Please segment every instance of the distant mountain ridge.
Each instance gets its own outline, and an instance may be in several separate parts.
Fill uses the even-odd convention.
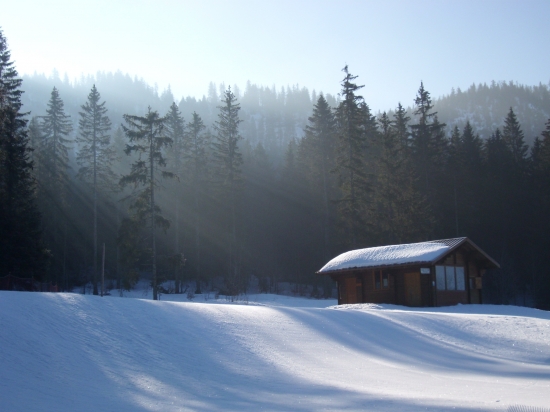
[[[456,124],[461,131],[468,120],[475,130],[483,139],[487,139],[494,132],[497,127],[502,129],[505,118],[511,107],[516,115],[524,132],[527,144],[531,145],[536,137],[545,129],[544,125],[550,117],[550,85],[540,84],[536,86],[526,86],[511,82],[493,82],[489,85],[485,84],[472,85],[466,91],[454,90],[448,95],[435,99],[434,108],[438,113],[439,120],[447,124],[447,130],[449,134]]]

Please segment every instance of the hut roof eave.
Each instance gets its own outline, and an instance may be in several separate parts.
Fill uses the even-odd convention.
[[[373,270],[385,268],[393,268],[410,266],[429,265],[433,265],[460,247],[466,244],[468,248],[476,254],[478,258],[485,262],[484,266],[487,268],[498,268],[501,266],[470,240],[465,237],[407,244],[384,246],[354,250],[341,254],[330,261],[317,272],[317,274],[332,274],[361,269],[368,269]]]

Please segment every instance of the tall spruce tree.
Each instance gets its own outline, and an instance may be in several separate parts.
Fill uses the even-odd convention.
[[[165,118],[161,117],[157,111],[152,111],[150,106],[145,116],[140,116],[124,114],[123,118],[127,124],[122,126],[130,143],[126,146],[125,152],[128,156],[134,153],[139,157],[132,163],[130,173],[120,179],[121,186],[132,185],[136,188],[141,188],[133,204],[133,209],[136,216],[135,220],[140,223],[149,224],[150,235],[153,299],[158,301],[157,266],[156,227],[168,228],[169,222],[161,215],[160,210],[155,200],[155,193],[160,185],[159,178],[174,178],[174,173],[161,169],[166,167],[166,160],[162,149],[172,143],[172,139],[164,135],[164,128]]]
[[[356,93],[364,86],[358,86],[354,81],[357,77],[350,74],[346,65],[343,70],[345,74],[341,84],[342,88],[341,95],[342,99],[336,111],[337,129],[338,140],[335,170],[338,174],[341,197],[338,201],[339,216],[344,229],[343,240],[348,247],[357,248],[366,223],[365,218],[365,208],[368,189],[365,155],[366,141],[364,112],[362,108],[363,98]]]
[[[300,144],[302,149],[298,152],[303,156],[302,162],[308,165],[308,176],[311,183],[311,188],[315,193],[314,201],[318,202],[321,206],[321,215],[323,243],[323,260],[328,261],[331,257],[332,229],[333,213],[332,206],[335,195],[334,190],[335,182],[331,172],[335,166],[336,126],[336,120],[333,112],[322,93],[313,108],[313,113],[308,119],[308,124],[305,129],[305,135]]]
[[[107,114],[107,109],[104,102],[100,103],[101,97],[94,84],[86,102],[81,108],[79,123],[79,136],[76,141],[80,146],[77,156],[77,162],[80,167],[76,176],[89,185],[92,191],[93,207],[93,270],[92,282],[94,295],[98,295],[98,196],[106,197],[107,193],[117,191],[116,183],[117,177],[113,170],[113,165],[116,159],[116,153],[114,148],[111,144],[111,137],[109,133],[111,128],[111,122]]]
[[[244,159],[243,170],[243,176],[245,181],[242,206],[242,213],[246,217],[241,224],[243,236],[241,236],[244,253],[243,260],[247,269],[258,278],[260,291],[264,293],[269,293],[269,276],[273,274],[276,263],[275,256],[272,249],[275,247],[277,231],[281,224],[278,218],[275,195],[275,187],[278,183],[274,173],[274,169],[267,152],[260,142],[254,147],[248,147],[246,140],[243,145],[243,155]]]
[[[410,164],[410,160],[407,156],[407,150],[406,142],[402,137],[407,133],[406,129],[408,118],[405,111],[398,108],[392,122],[385,112],[379,117],[382,141],[381,151],[377,169],[377,179],[374,192],[375,207],[375,225],[378,242],[385,244],[411,242],[422,239],[425,235],[432,222],[429,213],[429,209],[424,198],[418,192],[416,185],[416,175]]]
[[[453,192],[454,208],[455,236],[458,237],[460,232],[459,229],[459,220],[458,197],[459,172],[461,153],[461,135],[459,127],[456,124],[453,128],[449,142],[449,156],[447,165],[448,173],[452,180]]]
[[[11,53],[8,48],[7,41],[0,27],[0,108],[10,107],[16,110],[19,116],[17,116],[23,123],[17,124],[20,126],[27,123],[22,118],[23,115],[18,111],[21,109],[21,96],[23,92],[21,89],[22,80],[18,76],[17,70],[15,69],[14,64],[11,60]]]
[[[541,138],[536,138],[531,152],[532,174],[533,182],[532,189],[536,195],[533,199],[534,212],[532,216],[530,224],[531,228],[531,235],[534,240],[535,245],[533,255],[537,256],[539,261],[534,274],[534,283],[533,287],[538,307],[545,309],[550,309],[550,273],[547,268],[550,267],[550,257],[547,252],[550,248],[550,239],[548,235],[550,232],[550,216],[548,212],[550,209],[550,118],[545,125],[545,129],[541,134]]]
[[[525,143],[522,129],[512,108],[509,109],[502,132],[502,138],[508,152],[509,166],[509,177],[506,182],[507,202],[506,208],[508,212],[507,237],[510,243],[520,242],[527,245],[529,239],[529,234],[525,228],[529,227],[529,219],[533,201],[532,193],[529,189],[529,166],[527,157],[528,147]],[[528,258],[526,249],[520,248],[514,248],[507,252],[516,276],[516,290],[520,290],[525,293],[530,281],[528,272],[521,269],[522,263]]]
[[[481,228],[482,222],[480,221],[481,211],[481,207],[480,200],[483,194],[482,181],[479,177],[483,175],[482,144],[481,138],[474,131],[469,121],[467,121],[461,136],[458,154],[458,167],[459,179],[458,183],[459,187],[458,198],[459,210],[462,215],[460,235],[476,238]]]
[[[411,156],[418,178],[418,185],[421,195],[425,197],[435,217],[436,223],[434,227],[438,232],[428,234],[428,238],[437,235],[445,236],[447,232],[445,223],[454,221],[449,219],[451,209],[447,202],[453,197],[447,192],[445,168],[448,146],[444,131],[446,124],[438,122],[437,113],[433,111],[433,104],[429,93],[421,82],[415,101],[415,109],[414,114],[417,118],[417,123],[410,125],[411,133]]]
[[[541,133],[542,139],[537,137],[532,150],[531,159],[533,163],[533,172],[535,180],[537,181],[535,187],[540,194],[540,199],[544,201],[549,206],[548,211],[550,208],[550,119],[545,123],[546,129]]]
[[[69,116],[65,114],[64,104],[59,95],[58,91],[54,86],[47,106],[46,115],[41,117],[42,140],[39,147],[40,165],[38,180],[38,194],[44,216],[45,232],[49,235],[47,240],[53,253],[53,262],[50,268],[50,280],[58,282],[58,274],[64,271],[64,254],[66,253],[67,213],[69,178],[68,174],[69,160],[70,136],[73,130],[73,126]]]
[[[26,277],[42,275],[47,256],[41,241],[40,216],[36,205],[35,192],[35,181],[32,175],[33,162],[31,158],[32,150],[29,146],[26,126],[27,122],[21,112],[21,81],[13,65],[7,43],[2,31],[0,29],[0,273],[11,274]]]
[[[485,229],[479,243],[488,245],[487,251],[498,260],[501,265],[505,267],[510,264],[508,253],[512,247],[509,226],[513,217],[511,206],[515,200],[510,197],[509,183],[512,171],[512,157],[502,136],[501,130],[497,128],[493,134],[484,142],[483,151],[485,168],[483,193],[484,192],[482,213]],[[492,287],[498,291],[496,303],[508,303],[513,289],[513,283],[509,271],[501,270]]]
[[[311,257],[319,253],[320,247],[315,246],[315,242],[311,241],[311,224],[312,214],[315,209],[311,203],[311,197],[308,190],[310,184],[306,178],[304,156],[299,153],[300,148],[294,139],[289,142],[285,155],[284,165],[276,192],[279,197],[275,203],[278,207],[274,210],[277,215],[277,229],[281,230],[279,237],[280,244],[278,250],[281,256],[285,256],[286,265],[279,266],[286,275],[286,279],[279,277],[279,279],[294,282],[299,286],[297,292],[302,293],[305,285],[310,278],[308,274],[313,273],[322,258],[317,260],[317,265],[311,267]]]
[[[524,134],[513,110],[511,106],[505,121],[505,124],[502,131],[502,137],[509,150],[512,155],[514,164],[516,167],[521,168],[525,166],[528,151],[528,147],[525,141]]]
[[[425,187],[425,191],[428,192],[432,189],[431,174],[434,161],[438,155],[438,149],[436,143],[437,135],[444,129],[445,125],[435,121],[438,112],[432,112],[433,106],[430,94],[424,87],[422,81],[415,100],[415,108],[414,115],[417,116],[418,123],[411,125],[411,144],[412,154],[416,164],[419,169],[421,178]]]
[[[42,141],[42,135],[40,122],[38,117],[34,116],[30,120],[28,124],[28,133],[29,145],[32,150],[30,154],[30,159],[33,163],[33,176],[36,178],[40,173],[40,163],[39,148]]]
[[[54,87],[51,93],[50,99],[47,106],[46,115],[41,117],[42,121],[41,127],[42,131],[42,142],[39,149],[43,158],[44,167],[42,171],[42,175],[43,185],[48,185],[54,190],[64,188],[68,179],[67,170],[69,166],[69,146],[71,142],[69,137],[73,130],[73,125],[70,119],[70,116],[65,114],[63,101],[60,97],[58,90]],[[60,190],[56,193],[60,194],[64,191]]]
[[[187,125],[188,150],[184,156],[190,180],[193,202],[194,255],[193,264],[195,270],[196,284],[196,293],[201,293],[201,282],[204,280],[201,271],[201,249],[202,223],[204,212],[204,205],[203,201],[205,197],[206,187],[208,183],[208,145],[209,141],[208,136],[205,132],[206,128],[200,116],[195,112],[193,112],[191,121]]]
[[[399,102],[393,117],[392,124],[392,129],[398,144],[401,148],[405,157],[410,157],[410,132],[409,123],[411,119],[408,115],[406,110]]]
[[[173,192],[175,208],[174,237],[174,251],[175,255],[174,264],[174,275],[175,293],[180,293],[180,275],[182,259],[183,254],[181,250],[181,231],[180,233],[181,221],[180,217],[183,201],[183,194],[187,188],[182,184],[183,176],[183,162],[182,160],[188,149],[188,145],[186,135],[185,122],[177,105],[173,101],[165,118],[165,135],[172,140],[172,146],[169,153],[172,168],[175,174],[178,178],[173,188]]]
[[[228,230],[227,253],[228,253],[226,285],[230,294],[236,294],[244,288],[240,271],[238,237],[237,231],[238,227],[238,205],[242,189],[242,155],[237,144],[242,138],[239,132],[240,121],[239,116],[240,105],[230,87],[223,94],[222,105],[218,106],[218,119],[213,126],[217,133],[213,146],[213,153],[216,181],[220,199],[227,207],[225,214]]]
[[[453,129],[448,148],[447,171],[453,191],[452,196],[453,200],[454,236],[467,236],[476,238],[481,229],[481,200],[483,193],[483,174],[484,170],[481,139],[474,131],[468,120],[461,134],[457,125]]]

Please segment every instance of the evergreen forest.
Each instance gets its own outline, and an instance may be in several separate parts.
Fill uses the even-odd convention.
[[[0,31],[0,277],[10,275],[56,285],[59,290],[98,294],[131,288],[141,279],[149,279],[155,300],[165,293],[199,294],[210,290],[234,297],[247,291],[253,282],[264,292],[276,292],[280,282],[289,282],[297,293],[320,297],[333,296],[333,281],[316,273],[330,258],[350,249],[467,236],[502,265],[485,275],[483,288],[485,303],[514,304],[550,308],[550,85],[524,86],[509,82],[476,85],[435,99],[421,81],[416,95],[383,112],[374,113],[368,105],[368,93],[350,67],[343,68],[337,97],[294,85],[278,89],[249,83],[244,87],[211,83],[203,98],[189,97],[176,101],[169,88],[161,92],[141,80],[121,73],[99,73],[72,81],[57,74],[19,76],[11,59],[5,35]],[[102,272],[107,283],[104,290],[101,285]]]

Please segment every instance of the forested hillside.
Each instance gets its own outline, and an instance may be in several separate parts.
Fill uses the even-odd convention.
[[[170,90],[161,91],[121,73],[102,73],[73,82],[58,76],[33,75],[18,79],[2,37],[1,92],[13,99],[2,106],[2,207],[12,215],[2,214],[2,271],[23,277],[33,276],[57,284],[62,291],[77,287],[97,293],[104,246],[106,276],[111,286],[129,288],[141,277],[151,277],[154,291],[180,293],[191,280],[197,285],[194,292],[214,288],[231,295],[245,292],[252,276],[258,278],[262,291],[275,290],[278,281],[293,282],[298,292],[313,284],[315,295],[330,295],[331,281],[314,273],[330,258],[352,248],[462,236],[468,236],[502,265],[501,270],[488,274],[484,288],[486,301],[544,305],[550,296],[549,243],[550,218],[550,103],[548,86],[529,87],[505,83],[477,86],[435,100],[422,83],[416,95],[383,113],[373,113],[368,106],[368,92],[347,68],[343,70],[340,95],[336,97],[294,86],[279,88],[248,84],[243,88],[212,84],[204,97],[175,100]],[[10,201],[21,196],[27,200],[28,215],[40,220],[40,229],[25,226],[26,218]],[[37,265],[24,265],[22,257],[8,259],[18,242],[20,249],[33,248]],[[11,169],[12,136],[18,136],[23,152],[17,171]],[[18,130],[10,130],[8,109],[18,118]],[[175,280],[173,291],[160,289],[167,278]],[[18,238],[9,222],[20,221]]]
[[[145,112],[149,106],[163,114],[167,113],[174,100],[184,117],[190,117],[193,112],[199,114],[205,125],[210,128],[217,119],[217,108],[220,104],[220,99],[227,88],[225,84],[218,85],[211,83],[203,96],[178,98],[174,97],[170,89],[160,91],[141,80],[121,73],[98,73],[94,76],[82,77],[75,81],[70,81],[66,76],[62,80],[56,71],[49,76],[39,75],[23,76],[25,92],[22,97],[23,106],[34,115],[44,114],[53,87],[57,88],[65,103],[65,111],[76,123],[80,107],[94,84],[101,93],[102,97],[108,104],[110,117],[115,127],[122,123],[123,114],[139,114]],[[244,140],[253,145],[262,142],[271,156],[280,159],[290,140],[301,137],[313,104],[317,99],[317,93],[296,85],[281,87],[273,86],[269,87],[248,83],[242,90],[236,85],[232,86],[232,90],[242,107],[240,132]],[[328,95],[324,96],[334,108],[337,104],[336,97]]]
[[[170,90],[161,91],[139,79],[120,73],[99,73],[72,81],[66,77],[62,78],[55,72],[48,76],[37,74],[23,77],[26,90],[21,101],[31,113],[44,113],[51,89],[55,86],[64,97],[67,113],[75,118],[84,98],[94,84],[103,91],[102,95],[109,104],[114,124],[120,123],[124,113],[138,113],[145,110],[149,105],[154,109],[165,113],[175,99],[182,113],[197,112],[208,126],[215,122],[216,108],[226,86],[211,83],[203,96],[181,98],[173,96]],[[462,129],[468,120],[482,139],[487,139],[497,127],[501,127],[507,112],[512,107],[525,133],[526,142],[531,145],[544,127],[545,122],[550,118],[550,91],[548,83],[530,86],[509,82],[473,85],[466,90],[454,89],[447,95],[433,98],[440,121],[446,124],[446,130],[449,135],[455,125]],[[275,131],[282,135],[283,131],[277,130],[281,126],[286,127],[286,135],[292,136],[291,124],[295,121],[295,136],[302,137],[305,123],[320,92],[297,86],[269,87],[247,83],[242,90],[237,84],[231,88],[241,103],[244,122],[241,131],[244,139],[249,141],[276,140]],[[413,108],[414,96],[407,100],[400,102],[410,113]],[[324,95],[330,105],[336,108],[338,96]],[[369,101],[369,90],[364,90],[365,101]],[[391,112],[396,108],[388,107],[386,111]]]
[[[511,82],[493,82],[489,85],[485,84],[473,85],[465,91],[457,90],[452,90],[450,94],[436,99],[435,104],[441,121],[447,123],[447,131],[450,132],[455,125],[462,129],[468,120],[479,135],[484,139],[489,138],[496,128],[502,125],[504,114],[512,107],[525,133],[526,144],[532,145],[536,137],[540,135],[540,131],[544,129],[544,124],[550,117],[550,92],[548,84],[540,84],[536,86],[529,86],[521,85]]]

